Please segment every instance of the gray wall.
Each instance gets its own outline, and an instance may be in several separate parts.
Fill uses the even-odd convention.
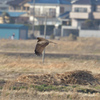
[[[79,30],[79,37],[100,37],[100,30]]]
[[[67,36],[69,36],[71,34],[75,34],[73,35],[79,36],[79,30],[77,29],[63,29],[62,34],[61,33],[62,37]]]

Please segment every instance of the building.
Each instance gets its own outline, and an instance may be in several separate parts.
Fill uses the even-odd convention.
[[[5,3],[0,3],[0,11],[4,12],[7,11],[8,11],[9,7],[10,6]]]
[[[29,22],[29,14],[28,16],[27,12],[12,12],[10,11],[6,13],[10,14],[9,15],[13,23],[18,23],[25,24]]]
[[[64,13],[68,11],[71,11],[71,5],[70,1],[66,0],[14,0],[15,1],[10,1],[6,4],[9,4],[9,11],[12,12],[27,12],[27,16],[29,17],[30,22],[33,22],[33,18],[34,20],[35,25],[42,25],[46,22],[44,22],[44,17],[47,16],[47,24],[50,25],[61,24],[61,22],[58,18],[58,16],[59,16]],[[34,10],[35,7],[35,12]],[[33,2],[35,1],[35,3]]]
[[[94,19],[99,20],[100,20],[100,0],[96,0],[94,7],[93,16]]]
[[[7,23],[14,23],[19,24],[17,23],[25,24],[29,22],[29,15],[27,15],[27,12],[14,12],[8,11],[6,12],[0,12],[0,24]],[[5,21],[4,22],[4,20],[5,20]]]
[[[8,12],[12,19],[15,23],[23,23],[21,24],[29,23],[30,7],[30,4],[27,3],[31,0],[12,0],[14,1],[10,1],[6,3],[9,5],[9,11]]]
[[[14,1],[10,1],[7,3],[9,6],[9,11],[23,12],[28,12],[29,10],[29,5],[25,3],[27,3],[27,2],[31,0],[12,0]]]
[[[15,34],[14,39],[20,40],[18,39],[28,39],[28,28],[25,26],[20,24],[16,25],[18,24],[0,24],[0,39],[11,39],[11,37],[14,33],[14,36]]]
[[[71,3],[69,1],[65,0],[35,0],[35,3],[34,0],[32,0],[27,4],[30,4],[30,21],[32,22],[34,18],[34,21],[35,25],[44,25],[45,23],[44,19],[45,19],[46,16],[47,18],[47,25],[57,25],[55,24],[61,25],[61,22],[58,18],[60,15],[68,11],[68,12],[71,11]]]
[[[63,25],[62,28],[61,36],[67,36],[71,33],[77,34],[77,35],[81,36],[86,36],[85,34],[83,35],[83,31],[82,34],[82,35],[80,35],[82,30],[85,25],[84,24],[86,20],[90,20],[94,21],[92,20],[99,21],[100,23],[100,0],[75,0],[77,1],[73,1],[72,8],[72,10],[69,14],[69,18],[67,18],[65,22],[68,23],[70,21],[71,24]],[[93,32],[93,34],[88,35],[87,36],[95,36],[94,34],[96,32]],[[95,27],[97,28],[98,29],[99,29],[99,25]],[[85,26],[84,31],[86,28]],[[91,28],[92,30],[94,29],[92,28]],[[89,34],[89,31],[88,32]],[[91,34],[91,31],[90,32]],[[96,35],[97,37],[97,34]]]

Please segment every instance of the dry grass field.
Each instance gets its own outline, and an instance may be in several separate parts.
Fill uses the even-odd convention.
[[[69,41],[65,38],[63,38],[59,40],[51,40],[57,43],[57,45],[51,44],[46,48],[46,53],[50,55],[46,55],[44,64],[43,62],[42,64],[42,56],[38,57],[34,54],[34,50],[36,42],[36,40],[6,40],[0,40],[0,100],[100,100],[100,61],[99,59],[95,59],[95,57],[92,60],[91,56],[87,58],[85,56],[85,59],[81,58],[81,56],[82,55],[89,55],[96,56],[95,55],[99,56],[100,54],[100,39],[98,38],[80,38],[76,41]],[[58,54],[76,54],[80,55],[80,58],[77,59],[75,56],[70,57],[64,56],[58,57]]]
[[[78,38],[77,41],[70,41],[66,38],[62,38],[59,40],[52,40],[52,41],[57,43],[57,45],[53,44],[51,44],[46,48],[46,52],[49,53],[73,53],[83,54],[85,53],[100,54],[100,39],[98,38]],[[11,51],[15,52],[13,51],[18,52],[26,52],[30,53],[29,52],[33,53],[34,51],[35,45],[37,41],[38,40],[25,40],[27,41],[22,40],[18,41],[20,40],[13,40],[15,41],[9,40],[2,40],[4,39],[0,40],[0,51]]]

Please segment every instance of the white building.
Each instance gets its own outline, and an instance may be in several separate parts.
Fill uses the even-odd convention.
[[[60,15],[68,11],[71,11],[71,3],[69,1],[65,0],[42,0],[40,1],[36,0],[38,1],[34,0],[36,1],[34,5],[33,2],[29,2],[30,6],[30,21],[33,21],[34,18],[35,24],[36,25],[38,25],[45,24],[45,20],[44,22],[45,16],[47,16],[47,24],[50,25],[58,25],[56,24],[60,25],[61,23],[61,22],[58,18]],[[35,13],[34,11],[35,8]]]
[[[72,10],[69,14],[69,18],[67,19],[66,20],[66,24],[69,20],[70,22],[70,24],[68,25],[63,25],[62,28],[61,36],[67,36],[72,32],[76,33],[77,36],[79,32],[79,36],[83,37],[88,36],[88,37],[93,36],[98,36],[96,33],[96,35],[94,34],[96,31],[92,34],[91,31],[88,30],[87,34],[88,33],[90,32],[90,34],[86,35],[82,33],[85,32],[81,30],[82,23],[83,25],[85,21],[89,19],[92,20],[100,20],[100,0],[77,0],[73,2],[72,6]]]

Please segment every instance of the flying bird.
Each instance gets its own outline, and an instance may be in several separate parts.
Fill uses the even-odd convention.
[[[36,39],[38,39],[35,49],[35,54],[38,56],[42,55],[42,53],[45,48],[49,43],[52,43],[57,44],[53,42],[43,38],[39,37]]]

